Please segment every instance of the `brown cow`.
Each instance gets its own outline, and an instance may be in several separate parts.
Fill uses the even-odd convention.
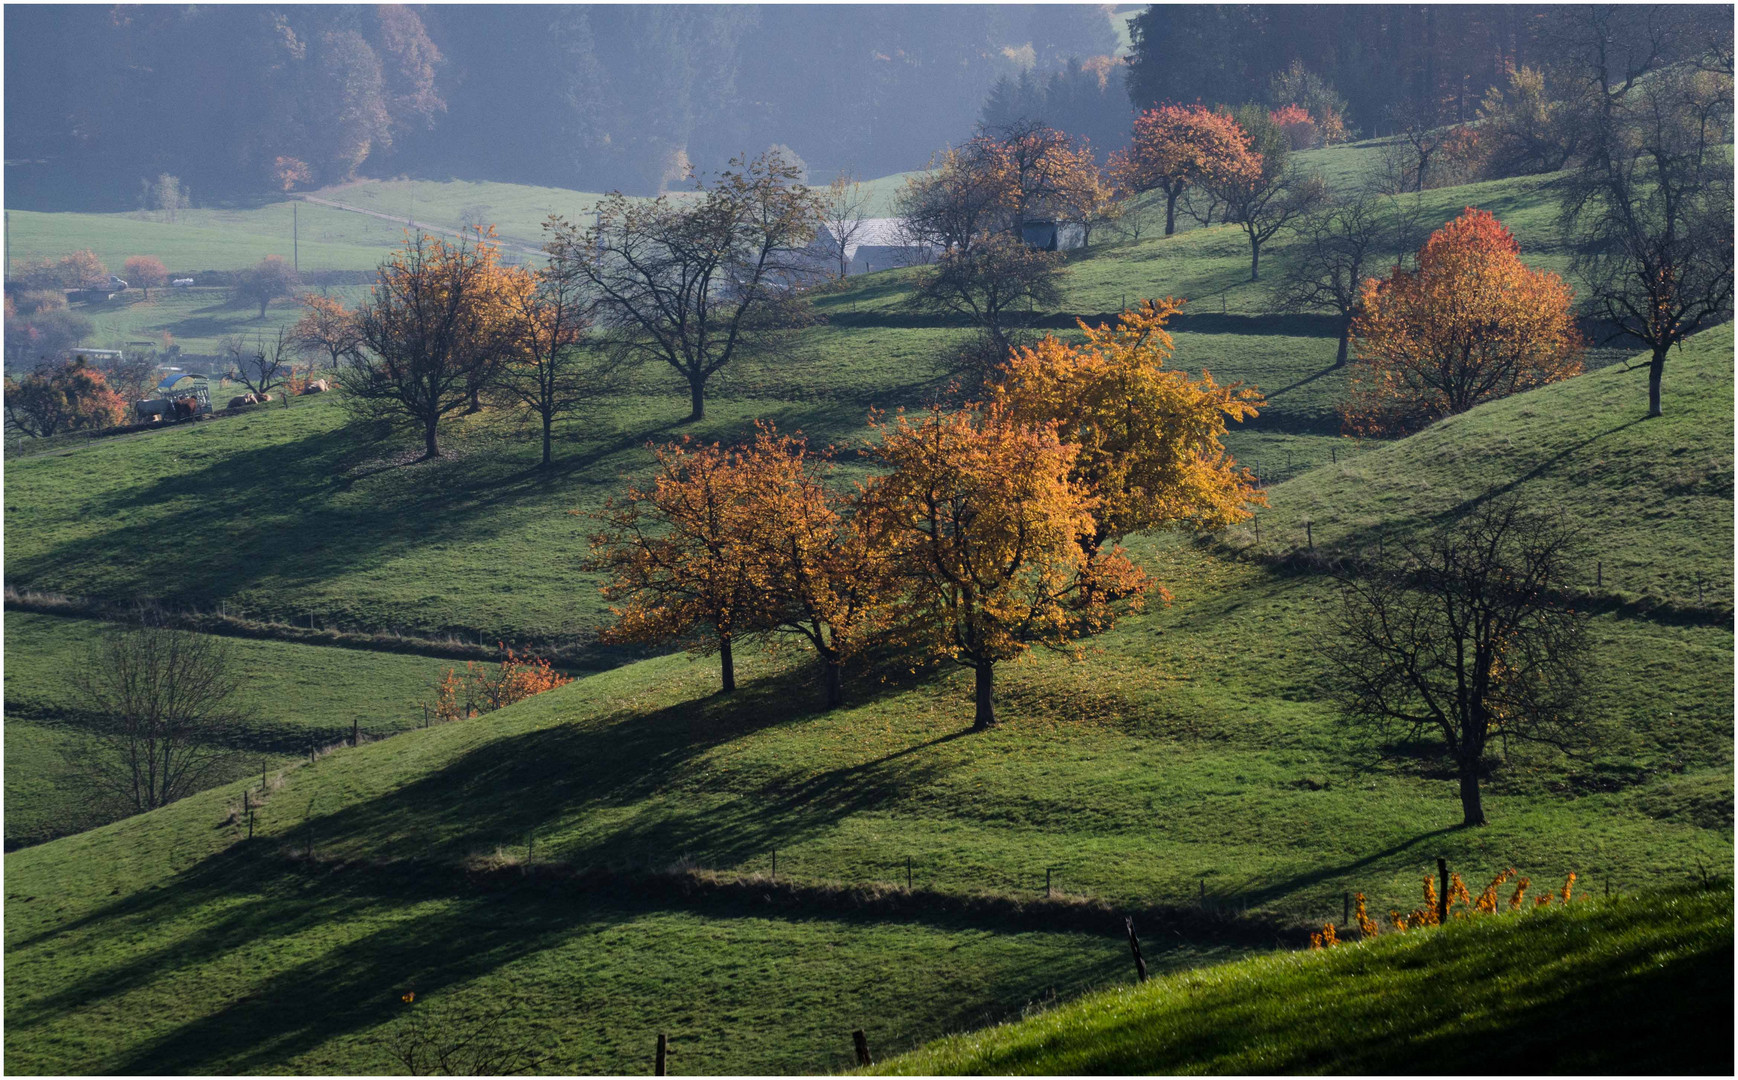
[[[311,394],[322,393],[327,391],[331,388],[326,380],[320,379],[309,383],[302,392],[304,394]]]

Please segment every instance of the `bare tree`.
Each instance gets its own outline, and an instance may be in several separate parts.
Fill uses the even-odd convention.
[[[1346,364],[1352,323],[1365,280],[1386,266],[1401,261],[1418,242],[1420,227],[1419,203],[1415,199],[1404,201],[1367,189],[1330,201],[1317,210],[1294,219],[1288,226],[1295,238],[1275,291],[1276,305],[1287,310],[1316,310],[1332,312],[1338,319],[1338,341],[1335,368]]]
[[[822,215],[822,199],[798,181],[799,167],[771,151],[749,162],[738,159],[710,185],[699,186],[695,199],[631,200],[616,191],[602,201],[594,227],[583,230],[557,217],[550,221],[553,238],[546,247],[554,261],[585,280],[598,299],[598,330],[620,359],[663,362],[679,373],[691,391],[691,422],[704,419],[704,390],[709,379],[743,352],[765,352],[787,344],[791,331],[814,321],[813,311],[796,287],[811,267],[807,250]]]
[[[536,1068],[539,1058],[509,1028],[512,1018],[505,1008],[486,1009],[477,1015],[466,1015],[416,1000],[414,992],[402,998],[410,1013],[394,1028],[387,1045],[407,1075],[475,1076],[514,1075]]]
[[[163,625],[148,613],[135,626],[110,633],[75,672],[72,679],[87,708],[100,719],[93,753],[80,761],[101,787],[137,813],[160,807],[205,787],[226,755],[221,744],[244,715],[235,698],[242,678],[229,641]]]
[[[1728,137],[1732,116],[1732,76],[1724,73],[1683,65],[1655,72],[1644,88],[1601,91],[1608,104],[1596,117],[1595,152],[1563,185],[1562,227],[1575,253],[1572,267],[1587,286],[1593,308],[1618,329],[1614,336],[1630,335],[1650,350],[1648,417],[1660,416],[1663,372],[1669,350],[1700,329],[1730,318],[1734,291],[1733,178]],[[1599,86],[1622,83],[1609,74],[1587,76]]]
[[[246,348],[237,337],[226,338],[222,345],[225,354],[238,377],[251,392],[262,396],[270,392],[272,388],[281,386],[290,374],[294,353],[288,331],[281,327],[270,342],[258,335],[252,349]]]
[[[1014,345],[1013,332],[1024,326],[1031,308],[1053,308],[1062,299],[1057,280],[1063,268],[1060,254],[1032,249],[1017,237],[996,236],[981,239],[968,250],[952,250],[921,272],[907,304],[917,309],[963,315],[978,332],[953,355],[955,368],[979,383],[1000,367]]]
[[[1292,221],[1310,212],[1326,198],[1326,187],[1319,176],[1303,173],[1283,160],[1264,159],[1259,170],[1213,177],[1202,182],[1200,188],[1219,208],[1222,222],[1238,224],[1245,232],[1251,255],[1251,281],[1259,280],[1260,249]]]
[[[868,193],[861,183],[842,173],[831,183],[822,196],[821,225],[830,237],[830,253],[837,264],[837,277],[841,280],[848,276],[852,253],[865,236],[869,228]]]
[[[1338,624],[1327,653],[1336,670],[1335,693],[1352,720],[1368,727],[1385,746],[1435,735],[1456,769],[1465,826],[1485,824],[1479,785],[1483,759],[1492,742],[1532,741],[1567,749],[1586,737],[1581,712],[1585,647],[1584,620],[1560,595],[1569,578],[1566,551],[1574,532],[1557,519],[1523,512],[1513,499],[1491,500],[1418,542],[1388,547],[1385,555],[1344,575]]]

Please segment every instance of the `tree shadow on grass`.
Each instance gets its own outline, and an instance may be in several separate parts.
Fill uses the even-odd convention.
[[[487,543],[515,524],[503,510],[540,501],[663,429],[657,426],[603,439],[585,453],[558,458],[554,470],[530,469],[518,455],[480,452],[372,477],[365,485],[347,476],[381,454],[381,444],[353,426],[230,451],[215,461],[92,498],[87,512],[90,519],[115,523],[104,532],[60,543],[32,556],[10,560],[8,570],[19,580],[52,583],[87,576],[114,581],[117,561],[138,589],[168,607],[207,606],[269,585],[274,596],[260,602],[262,615],[301,614],[291,595],[333,577],[380,568],[433,545]],[[96,597],[126,603],[137,596]]]

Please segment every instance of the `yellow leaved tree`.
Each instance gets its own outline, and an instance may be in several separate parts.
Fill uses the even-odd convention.
[[[1221,445],[1228,423],[1254,416],[1264,403],[1257,392],[1240,384],[1220,385],[1204,370],[1199,378],[1164,367],[1174,348],[1165,324],[1183,305],[1170,299],[1146,301],[1121,315],[1116,325],[1081,326],[1087,341],[1075,346],[1048,335],[1031,348],[1017,349],[993,395],[1011,420],[1025,425],[1055,425],[1061,437],[1077,447],[1069,476],[1096,497],[1091,527],[1079,535],[1087,560],[1096,560],[1105,544],[1134,532],[1169,526],[1214,530],[1250,516],[1248,506],[1266,503],[1251,474],[1239,466]]]
[[[1139,604],[1147,586],[1145,575],[1118,552],[1105,552],[1091,567],[1079,539],[1095,532],[1093,495],[1071,476],[1078,448],[1059,439],[1053,425],[1023,423],[992,403],[949,411],[934,409],[914,421],[901,414],[891,423],[875,423],[881,439],[866,452],[889,471],[866,486],[862,513],[887,543],[901,582],[890,611],[897,637],[932,656],[949,658],[976,672],[974,731],[994,725],[993,673],[996,663],[1023,655],[1033,644],[1065,646],[1084,634],[1107,629],[1121,611]]]

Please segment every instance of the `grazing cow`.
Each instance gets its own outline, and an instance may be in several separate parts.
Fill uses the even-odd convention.
[[[310,382],[303,391],[304,394],[313,394],[327,392],[330,388],[328,382],[323,379]]]
[[[269,393],[264,393],[257,395],[257,401],[260,403],[268,403],[273,400],[273,396]]]
[[[148,399],[135,402],[134,408],[137,420],[141,422],[154,422],[170,411],[170,403],[164,399]]]
[[[228,402],[228,408],[233,409],[249,405],[254,404],[253,394],[234,397]]]
[[[199,411],[200,403],[198,398],[190,396],[175,400],[173,404],[175,419],[179,420],[194,417]]]

